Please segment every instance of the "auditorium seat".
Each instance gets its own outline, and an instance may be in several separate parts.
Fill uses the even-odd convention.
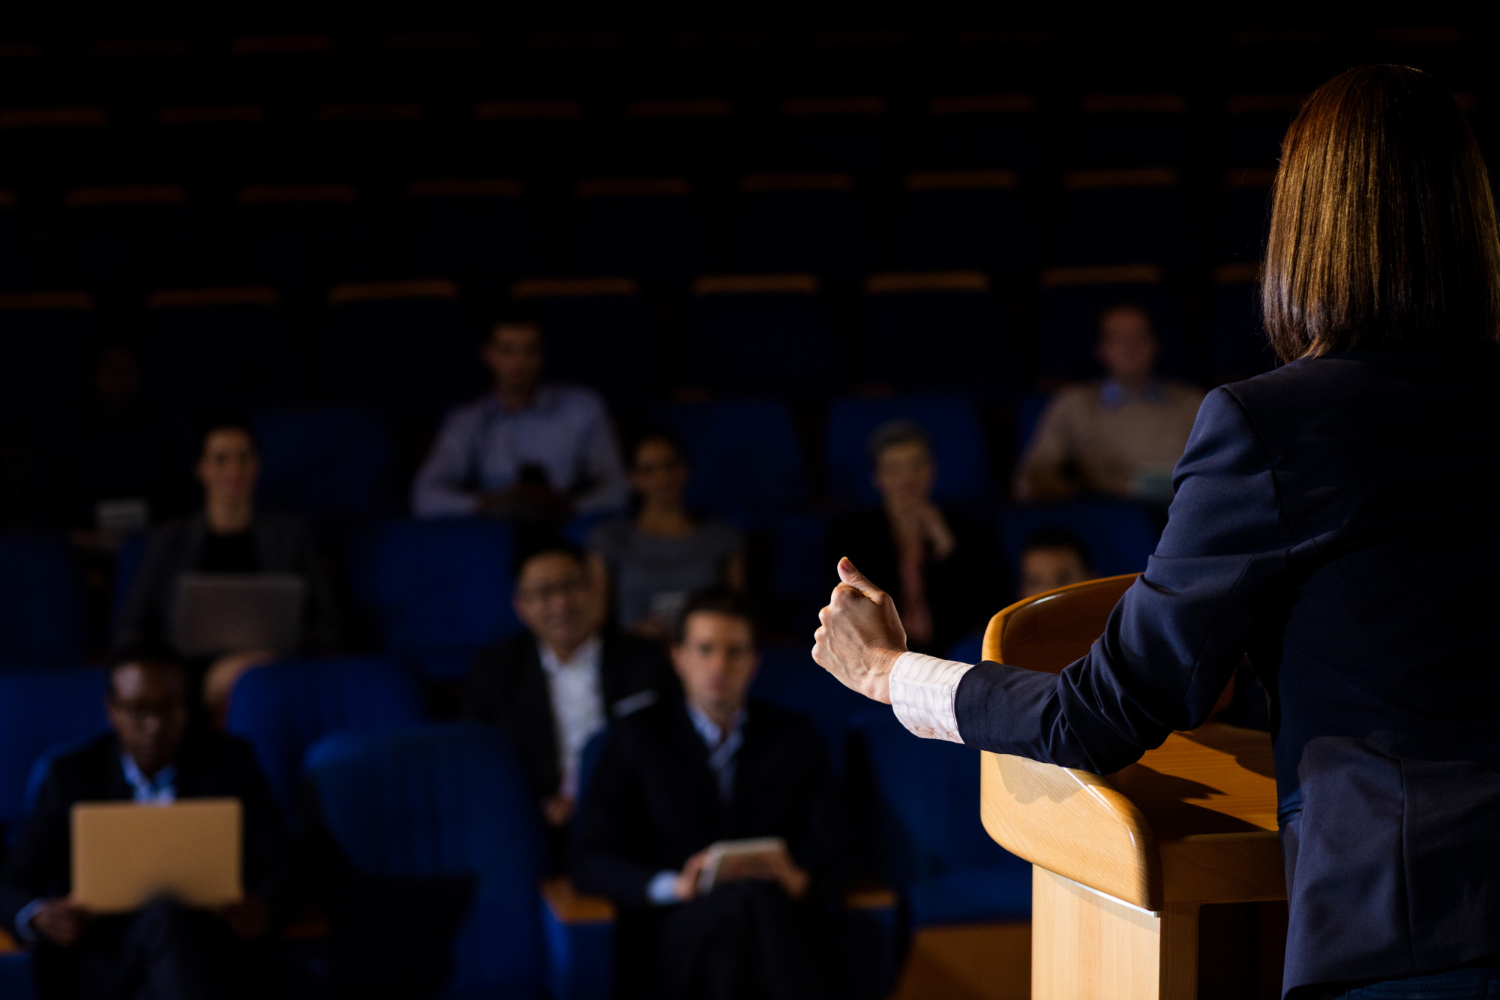
[[[352,597],[364,637],[388,652],[415,663],[427,676],[454,681],[467,675],[473,654],[481,648],[517,632],[521,627],[513,612],[511,566],[514,544],[509,526],[486,518],[449,518],[413,521],[391,521],[366,531],[353,546],[351,562]]]
[[[493,176],[515,176],[526,180],[553,183],[576,174],[578,160],[585,147],[585,125],[582,104],[572,99],[514,99],[482,101],[475,105],[472,115],[473,122],[463,159]]]
[[[1271,187],[1275,172],[1274,168],[1242,168],[1229,170],[1225,175],[1221,220],[1219,257],[1221,263],[1257,263],[1263,259],[1270,221]]]
[[[1097,498],[1050,504],[1019,505],[1003,510],[998,516],[998,529],[1008,571],[1013,582],[1017,577],[1020,557],[1026,538],[1038,528],[1056,526],[1066,528],[1078,536],[1088,547],[1094,570],[1101,577],[1144,571],[1161,533],[1160,515],[1132,501],[1107,498]]]
[[[829,496],[836,501],[872,507],[880,502],[871,481],[872,462],[868,449],[869,438],[878,427],[895,419],[918,423],[929,434],[937,470],[933,499],[942,503],[984,503],[994,498],[989,454],[978,406],[973,396],[962,393],[933,393],[881,398],[845,398],[834,401],[829,408],[825,454]]]
[[[721,275],[700,277],[694,284],[687,315],[685,384],[726,393],[771,393],[803,397],[827,397],[845,384],[832,314],[815,277],[807,274],[771,275]]]
[[[32,292],[0,294],[0,432],[16,428],[43,405],[81,398],[85,392],[89,351],[99,331],[99,319],[93,308],[93,297],[83,293]]]
[[[33,957],[31,953],[20,950],[18,945],[16,950],[6,950],[6,941],[0,938],[0,995],[12,1000],[30,1000],[35,994],[35,978]]]
[[[620,119],[613,123],[605,140],[604,158],[610,168],[634,176],[659,176],[675,171],[696,178],[723,173],[741,158],[744,135],[743,125],[735,120],[733,104],[727,100],[709,98],[636,100],[627,104]]]
[[[977,759],[972,748],[939,740],[913,738],[887,707],[867,708],[853,723],[871,765],[875,851],[883,879],[904,895],[913,929],[934,926],[1028,920],[1031,912],[1031,865],[995,845],[979,822],[979,789]]]
[[[771,169],[786,171],[840,171],[873,175],[889,170],[892,153],[887,101],[877,96],[851,96],[847,97],[790,97],[781,102],[778,114],[770,124],[766,144],[766,160]]]
[[[172,289],[155,292],[148,297],[148,337],[146,379],[148,391],[158,402],[203,417],[257,405],[294,400],[301,395],[303,384],[293,330],[280,308],[280,294],[268,287]]]
[[[658,336],[652,308],[634,280],[622,278],[589,278],[581,279],[531,279],[517,282],[510,293],[515,301],[535,301],[540,310],[547,353],[545,376],[551,381],[583,383],[601,392],[613,403],[634,403],[651,394],[660,384]]]
[[[175,105],[160,108],[155,117],[156,128],[147,138],[145,166],[156,176],[170,178],[215,191],[233,187],[267,175],[273,167],[273,131],[264,106],[250,103]]]
[[[25,228],[15,192],[7,189],[0,189],[0,291],[12,291],[29,288],[35,283],[35,277],[30,241]]]
[[[917,270],[975,269],[1011,275],[1024,273],[1034,267],[1036,256],[1035,238],[1028,210],[1019,191],[1019,174],[1008,170],[972,170],[912,173],[905,178],[897,259],[905,269]]]
[[[827,604],[835,573],[828,559],[826,536],[827,515],[821,512],[785,511],[771,516],[752,526],[768,533],[770,538],[770,592],[767,618],[795,634],[809,634],[817,628],[817,612]],[[749,545],[753,566],[756,539],[753,533]]]
[[[685,500],[689,508],[717,514],[765,514],[794,508],[806,498],[806,471],[791,412],[784,401],[764,398],[741,398],[714,401],[661,403],[651,411],[651,419],[672,429],[683,442],[692,468]]]
[[[75,105],[51,107],[14,107],[0,110],[0,184],[19,188],[28,195],[39,192],[51,194],[81,181],[109,177],[115,165],[110,158],[108,113],[101,107]]]
[[[414,278],[445,278],[459,282],[466,291],[490,295],[507,287],[511,281],[542,270],[540,244],[533,209],[520,182],[502,179],[438,179],[413,182],[408,188],[407,269]]]
[[[863,337],[860,370],[862,382],[905,390],[956,389],[970,391],[992,400],[1007,400],[1015,391],[1017,364],[1009,332],[999,303],[991,292],[989,277],[979,272],[942,272],[890,273],[873,275],[865,282]]]
[[[439,148],[421,105],[413,101],[355,101],[325,102],[314,108],[306,139],[308,172],[310,176],[342,177],[377,183],[403,180],[414,175],[428,175],[432,165],[429,161]]]
[[[922,128],[921,146],[915,155],[923,169],[946,171],[969,171],[998,169],[1025,173],[1034,168],[1040,157],[1040,144],[1035,97],[1023,94],[943,95],[929,100]]]
[[[371,516],[394,513],[404,507],[403,484],[397,480],[396,449],[388,430],[373,413],[359,408],[335,406],[310,406],[261,409],[252,416],[261,465],[257,486],[257,504],[267,510],[292,512],[319,522],[330,521],[343,525]]]
[[[190,214],[186,189],[176,185],[154,184],[107,187],[81,187],[69,191],[64,200],[68,238],[69,274],[76,285],[102,294],[118,294],[183,283],[201,277],[203,256]]]
[[[28,787],[38,759],[48,752],[67,749],[108,729],[104,706],[107,684],[106,671],[99,667],[65,667],[0,670],[0,854],[4,844],[12,838],[28,807]]]
[[[315,294],[333,284],[365,278],[373,265],[372,243],[354,186],[345,184],[260,184],[243,187],[236,196],[237,273],[241,281],[270,285],[295,294]]]
[[[740,270],[751,272],[804,272],[844,279],[860,276],[869,268],[870,236],[863,210],[856,195],[853,176],[847,173],[811,173],[807,174],[752,174],[742,179],[734,262]]]
[[[1269,371],[1277,363],[1261,321],[1259,265],[1251,263],[1222,265],[1214,270],[1208,348],[1208,370],[1216,381],[1236,381]]]
[[[1288,93],[1258,94],[1236,94],[1228,97],[1225,107],[1223,164],[1228,169],[1253,168],[1274,169],[1280,158],[1282,140],[1303,99],[1301,95]]]
[[[1178,189],[1179,175],[1175,169],[1149,168],[1071,171],[1063,176],[1063,203],[1058,252],[1059,261],[1066,265],[1107,265],[1131,263],[1153,263],[1175,271],[1192,265],[1195,247],[1184,204]]]
[[[334,851],[329,894],[330,951],[329,980],[336,991],[349,994],[514,998],[551,996],[592,1000],[610,995],[611,924],[563,925],[537,891],[545,861],[534,806],[515,753],[499,734],[485,727],[427,725],[377,733],[340,733],[322,740],[308,753],[307,766]]]
[[[678,177],[598,178],[578,182],[574,190],[577,219],[573,268],[582,275],[623,275],[645,280],[679,284],[706,270],[707,248],[688,181]]]
[[[1039,381],[1077,380],[1101,377],[1102,370],[1094,356],[1100,313],[1111,305],[1126,303],[1142,305],[1151,316],[1162,349],[1156,362],[1159,375],[1191,379],[1196,370],[1187,345],[1177,298],[1166,285],[1161,269],[1153,265],[1055,268],[1043,272],[1040,277],[1041,292],[1038,307],[1034,370]]]
[[[843,685],[811,658],[809,644],[804,642],[784,645],[768,644],[760,649],[760,663],[750,690],[750,696],[808,716],[814,721],[824,739],[833,773],[840,776],[844,773],[846,736],[851,718],[868,710],[871,704],[867,698]]]
[[[458,287],[451,281],[423,280],[344,285],[334,288],[327,297],[330,309],[326,363],[329,395],[338,402],[363,407],[401,424],[423,425],[482,391],[485,382],[477,354],[479,338],[458,300]]]
[[[80,663],[83,652],[85,624],[82,603],[82,587],[71,549],[62,538],[48,535],[0,534],[0,667]]]
[[[233,688],[225,729],[248,740],[254,747],[261,766],[279,803],[291,817],[299,811],[304,758],[309,748],[329,733],[378,731],[420,721],[423,715],[422,693],[414,677],[397,663],[381,657],[341,657],[324,659],[288,660],[257,667],[243,674]]]
[[[1095,93],[1082,96],[1079,105],[1080,115],[1075,127],[1069,131],[1073,143],[1066,153],[1068,167],[1083,168],[1185,167],[1192,157],[1187,122],[1187,100],[1178,94]]]

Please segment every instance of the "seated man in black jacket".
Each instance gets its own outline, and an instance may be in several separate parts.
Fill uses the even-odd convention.
[[[565,854],[565,833],[573,812],[583,748],[613,718],[620,718],[652,703],[673,687],[663,650],[654,643],[602,629],[604,605],[581,550],[565,540],[540,541],[517,558],[514,607],[528,632],[478,653],[466,692],[465,715],[503,728],[516,743],[536,801],[551,832],[554,865],[560,866]]]
[[[807,718],[746,697],[757,663],[752,620],[739,594],[713,589],[688,600],[672,655],[685,697],[663,700],[614,724],[583,806],[573,877],[579,889],[608,896],[621,907],[615,956],[622,995],[642,992],[702,1000],[735,997],[820,997],[828,994],[815,943],[827,901],[835,899],[842,880],[842,824],[819,733]],[[710,846],[720,840],[783,837],[787,847],[725,870],[706,894],[699,883]]]
[[[268,996],[277,993],[266,936],[277,916],[285,916],[291,882],[290,848],[277,808],[249,745],[231,736],[189,728],[185,669],[163,654],[144,653],[124,656],[111,671],[107,709],[112,731],[52,762],[36,806],[0,880],[0,919],[23,940],[36,945],[42,996],[88,998],[149,997],[161,1000]],[[195,797],[236,797],[243,805],[244,900],[215,913],[190,910],[166,900],[131,914],[95,917],[70,901],[70,814],[74,803],[113,800],[160,803]]]

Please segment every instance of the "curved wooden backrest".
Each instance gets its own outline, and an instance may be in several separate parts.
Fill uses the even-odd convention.
[[[1024,758],[985,752],[982,756],[981,818],[988,832],[1001,846],[1036,865],[1144,909],[1158,911],[1162,904],[1160,860],[1151,828],[1136,806],[1101,776]],[[1058,672],[1083,655],[1102,632],[1111,610],[1139,574],[1083,582],[1022,600],[998,612],[989,623],[982,648],[985,659],[1035,670]]]

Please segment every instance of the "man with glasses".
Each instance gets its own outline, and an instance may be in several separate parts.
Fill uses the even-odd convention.
[[[602,586],[590,573],[584,553],[574,545],[561,539],[540,541],[522,553],[516,563],[514,609],[529,632],[478,653],[466,697],[466,715],[506,730],[517,746],[535,798],[550,832],[553,866],[560,867],[566,853],[566,831],[578,793],[579,772],[584,746],[612,719],[621,718],[651,704],[671,688],[671,674],[663,651],[653,643],[601,628],[605,619]]]
[[[111,731],[52,761],[36,805],[0,879],[0,920],[22,940],[36,948],[40,991],[43,997],[109,998],[146,995],[157,998],[261,997],[280,995],[266,938],[273,925],[286,916],[291,893],[290,845],[276,806],[250,746],[237,738],[189,726],[186,670],[166,652],[141,649],[121,656],[111,669],[106,708]],[[244,900],[215,912],[194,911],[165,899],[127,915],[94,916],[70,901],[70,816],[74,803],[113,800],[161,804],[197,797],[235,797],[243,803]]]

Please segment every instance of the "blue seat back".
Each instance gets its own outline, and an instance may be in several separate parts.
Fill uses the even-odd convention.
[[[493,291],[504,287],[512,280],[538,272],[541,256],[533,209],[518,185],[507,181],[455,181],[415,183],[409,203],[408,270],[416,278],[450,278],[478,291]]]
[[[618,283],[618,291],[601,292],[585,283],[568,285],[588,290],[581,294],[541,295],[540,302],[547,353],[546,376],[555,381],[580,383],[596,389],[612,401],[634,402],[653,392],[659,379],[656,323],[648,301],[638,293],[633,282]]]
[[[932,169],[955,170],[1005,169],[1027,172],[1038,162],[1042,145],[1033,100],[1025,97],[938,98],[930,107],[930,113],[922,124],[923,138],[920,166]],[[994,104],[1010,104],[1004,108]]]
[[[868,269],[870,254],[868,226],[861,207],[851,187],[845,190],[769,190],[748,192],[742,196],[735,259],[738,269],[751,272],[806,272],[825,276],[850,278],[861,275]]]
[[[293,400],[302,393],[302,380],[293,333],[270,289],[244,289],[224,292],[225,302],[200,301],[202,293],[164,293],[154,296],[149,317],[149,345],[146,374],[149,391],[159,402],[197,413]],[[235,291],[244,297],[242,301],[233,301]]]
[[[81,661],[85,629],[81,585],[71,550],[63,538],[44,535],[0,535],[0,664],[72,664]]]
[[[35,280],[34,260],[29,239],[22,221],[22,215],[12,199],[14,193],[7,191],[0,205],[0,290],[11,291],[32,287]]]
[[[311,192],[311,197],[287,197],[281,200],[243,200],[237,209],[238,273],[240,280],[268,285],[296,293],[319,292],[336,283],[357,280],[369,276],[372,266],[372,243],[366,221],[351,191],[340,190],[334,198],[323,192]]]
[[[1217,281],[1212,291],[1208,351],[1208,369],[1216,378],[1239,379],[1248,378],[1274,368],[1278,361],[1263,328],[1259,284],[1253,279],[1239,280],[1231,273],[1226,280]]]
[[[1101,377],[1103,371],[1095,356],[1101,312],[1108,306],[1123,303],[1140,304],[1150,315],[1161,346],[1156,368],[1160,374],[1181,378],[1191,378],[1196,368],[1189,352],[1178,300],[1149,269],[1099,269],[1095,279],[1085,272],[1085,281],[1049,281],[1049,275],[1068,276],[1066,271],[1044,272],[1037,319],[1037,338],[1034,367],[1038,377],[1077,380]]]
[[[885,398],[850,398],[837,400],[829,407],[826,456],[830,496],[869,507],[880,502],[871,481],[872,461],[867,448],[871,434],[882,425],[895,419],[918,423],[929,435],[938,471],[933,497],[940,502],[980,502],[990,500],[993,490],[989,458],[978,407],[973,397],[962,393],[938,394],[934,393]]]
[[[1070,265],[1101,265],[1148,262],[1177,270],[1193,263],[1195,250],[1185,205],[1175,186],[1144,186],[1140,187],[1092,188],[1070,191],[1065,194],[1059,238],[1060,262]]]
[[[681,192],[600,194],[579,197],[575,266],[577,273],[681,281],[703,272],[707,262],[707,247],[697,215],[684,183]]]
[[[337,731],[375,731],[420,721],[423,715],[422,694],[413,676],[394,661],[378,657],[343,657],[327,659],[282,661],[251,669],[235,683],[225,729],[250,741],[276,797],[288,812],[297,808],[302,766],[307,750],[322,737]]]
[[[673,429],[684,443],[692,468],[686,500],[690,508],[717,513],[753,513],[788,509],[803,500],[806,489],[806,473],[791,413],[783,401],[766,399],[735,399],[706,402],[661,404],[652,410],[653,419]]]
[[[824,739],[834,771],[841,774],[845,759],[845,736],[851,719],[870,708],[868,699],[844,686],[812,659],[809,644],[765,646],[760,652],[761,662],[750,690],[751,696],[806,715],[812,719]]]
[[[475,333],[456,297],[446,294],[425,294],[419,289],[409,294],[398,292],[363,297],[351,290],[350,297],[342,302],[336,289],[327,340],[327,361],[330,395],[340,402],[365,408],[395,421],[430,421],[448,409],[480,393],[484,386]]]
[[[1255,171],[1232,171],[1229,176],[1230,184],[1225,190],[1220,223],[1220,261],[1257,264],[1263,259],[1270,219],[1271,195],[1266,169]]]
[[[864,301],[864,337],[860,369],[862,381],[892,386],[901,390],[959,389],[992,399],[1009,400],[1016,387],[1016,361],[1009,331],[996,298],[988,292],[988,279],[976,273],[951,276],[971,280],[972,287],[954,290],[882,290],[874,278]]]
[[[312,517],[366,515],[392,512],[400,506],[400,484],[396,482],[395,447],[384,424],[371,412],[353,407],[325,406],[260,410],[252,417],[261,461],[256,500],[267,509],[288,511]]]
[[[1008,565],[1014,580],[1026,537],[1041,527],[1063,527],[1077,535],[1088,548],[1095,572],[1102,577],[1144,571],[1149,556],[1153,553],[1161,531],[1157,514],[1131,501],[1100,498],[1059,503],[1018,506],[1002,511],[998,516],[998,529]]]
[[[146,199],[69,207],[67,215],[71,272],[80,287],[101,292],[123,292],[175,285],[197,278],[201,273],[201,253],[187,203],[179,201]]]
[[[758,292],[719,292],[693,295],[687,315],[688,380],[691,384],[726,393],[797,395],[822,398],[841,387],[845,380],[839,356],[832,314],[826,302],[814,290]]]
[[[0,296],[0,428],[18,424],[35,414],[39,406],[82,397],[85,390],[89,350],[100,323],[87,295],[38,293]]]
[[[307,764],[328,830],[357,872],[396,879],[472,875],[477,883],[471,909],[453,944],[454,969],[445,995],[482,990],[542,991],[546,970],[537,885],[543,866],[536,812],[515,754],[496,732],[479,726],[419,726],[384,732],[333,734],[308,752]]]
[[[1011,187],[924,187],[912,190],[911,183],[924,175],[916,175],[908,179],[908,191],[903,199],[898,258],[903,269],[938,271],[968,268],[1014,275],[1035,266],[1037,238],[1020,192]]]
[[[30,776],[36,759],[49,750],[99,735],[109,727],[103,705],[107,692],[107,674],[103,668],[61,667],[0,670],[0,828],[22,818]]]
[[[385,650],[413,657],[430,676],[456,678],[467,674],[474,651],[522,629],[512,607],[512,533],[504,523],[482,518],[456,518],[419,521],[389,521],[367,531],[355,546],[352,562],[355,601]]]
[[[1192,148],[1186,113],[1181,110],[1148,110],[1144,109],[1120,110],[1093,109],[1086,111],[1068,133],[1072,147],[1068,152],[1069,166],[1092,168],[1177,167],[1184,166]]]

